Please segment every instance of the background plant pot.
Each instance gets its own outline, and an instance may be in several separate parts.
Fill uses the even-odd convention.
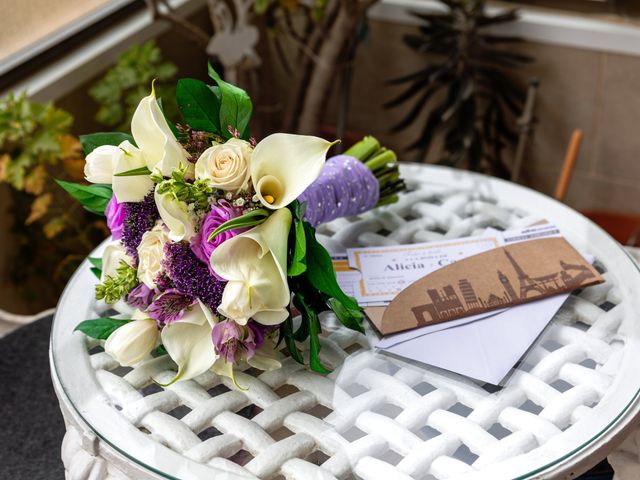
[[[624,245],[633,246],[640,246],[640,215],[615,211],[599,210],[591,210],[581,212],[587,217],[603,228],[619,242]]]

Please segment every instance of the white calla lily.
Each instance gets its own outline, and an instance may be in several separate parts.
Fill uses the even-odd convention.
[[[212,340],[211,334],[213,326],[217,322],[217,318],[205,305],[198,301],[180,320],[164,327],[161,333],[162,342],[169,355],[178,366],[178,372],[170,383],[180,380],[187,380],[193,378],[210,369],[219,357],[215,350]]]
[[[112,356],[121,366],[133,366],[146,358],[157,345],[160,333],[154,320],[147,318],[139,318],[142,316],[138,313],[137,318],[125,324],[114,331],[106,341],[104,346],[105,352]]]
[[[254,356],[247,360],[248,364],[253,367],[265,371],[272,371],[281,368],[282,365],[278,358],[281,354],[276,350],[274,342],[270,339],[265,339],[265,343],[260,349],[255,352]]]
[[[136,143],[142,152],[147,167],[152,171],[156,169],[160,171],[163,176],[168,176],[181,165],[187,168],[191,179],[193,177],[194,165],[188,161],[189,154],[176,139],[167,122],[156,100],[154,87],[151,94],[141,100],[132,118],[131,131]]]
[[[276,325],[285,320],[288,315],[286,308],[290,301],[290,294],[286,274],[287,241],[292,219],[290,211],[285,208],[276,211],[261,224],[246,232],[225,241],[215,249],[211,256],[211,266],[217,274],[228,281],[218,311],[223,315],[243,325],[251,318],[265,325]]]
[[[104,282],[107,277],[117,277],[117,269],[120,265],[121,261],[123,261],[129,265],[133,265],[133,259],[127,253],[123,245],[119,242],[113,242],[106,247],[102,256],[102,268],[100,281]]]
[[[107,184],[111,184],[115,167],[118,161],[125,153],[119,147],[111,145],[101,145],[96,148],[86,156],[84,171],[85,179],[92,183]]]
[[[133,176],[112,176],[112,185],[113,191],[119,203],[128,202],[140,202],[153,188],[154,184],[148,175],[137,175]],[[114,174],[125,172],[145,166],[145,162],[141,151],[128,141],[123,141],[117,148],[121,151],[122,155],[117,159],[114,170]]]
[[[195,225],[191,214],[190,214],[186,203],[178,200],[171,194],[159,194],[157,186],[153,197],[162,220],[169,230],[169,239],[175,242],[191,239],[195,233]]]
[[[272,209],[279,209],[286,206],[298,197],[312,183],[317,179],[324,165],[327,152],[334,143],[330,142],[318,137],[280,133],[276,133],[265,138],[255,147],[250,160],[250,169],[253,186],[261,203],[266,207]]]

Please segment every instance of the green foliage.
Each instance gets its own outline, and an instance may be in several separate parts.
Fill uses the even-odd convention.
[[[219,112],[220,126],[221,130],[220,135],[224,138],[230,138],[234,135],[229,131],[230,127],[236,130],[240,138],[248,140],[250,136],[249,129],[249,123],[251,119],[253,107],[251,100],[247,93],[243,90],[222,80],[209,63],[209,75],[218,85],[220,100]]]
[[[101,317],[101,318],[86,320],[77,325],[74,331],[79,331],[92,338],[101,340],[105,340],[116,330],[127,323],[128,323],[132,320],[117,319],[106,317]]]
[[[35,168],[39,166],[45,166],[56,165],[66,153],[62,141],[63,136],[68,135],[73,119],[69,113],[63,110],[55,108],[52,103],[43,104],[29,101],[25,93],[18,95],[10,94],[0,100],[0,181],[5,181],[18,190],[29,190],[28,181]]]
[[[117,177],[140,176],[147,176],[151,174],[151,169],[150,171],[148,167],[144,166],[140,167],[129,170],[114,174],[113,176]]]
[[[100,279],[102,275],[102,268],[103,261],[102,263],[102,258],[96,257],[87,257],[87,259],[90,263],[92,266],[90,269],[92,273],[96,276],[96,278]]]
[[[90,95],[100,106],[95,118],[99,123],[122,130],[129,130],[132,116],[141,98],[149,95],[152,81],[156,80],[155,86],[158,97],[164,98],[164,112],[172,117],[177,111],[174,99],[174,89],[165,82],[174,79],[178,68],[171,62],[163,61],[161,52],[153,40],[141,45],[137,45],[121,54],[116,64],[107,72],[105,76],[90,89]]]
[[[287,319],[280,328],[280,337],[285,343],[291,356],[300,363],[304,362],[295,342],[301,342],[310,339],[309,367],[313,370],[322,374],[331,372],[321,362],[319,357],[321,325],[317,313],[330,309],[335,313],[340,322],[348,328],[363,332],[364,316],[355,299],[346,295],[338,284],[330,255],[315,237],[315,229],[303,219],[305,206],[294,201],[290,207],[293,215],[293,227],[290,234],[288,258],[288,269],[289,283],[293,296],[293,304],[301,312],[301,325],[294,333],[291,318]]]
[[[169,194],[174,196],[178,200],[191,204],[195,204],[196,209],[205,210],[209,207],[209,197],[215,192],[214,188],[210,186],[208,181],[202,180],[190,181],[186,179],[186,168],[179,166],[172,174],[171,178],[165,179],[158,173],[151,176],[151,179],[158,184],[157,189],[157,193],[163,195]]]
[[[290,260],[288,268],[288,275],[293,277],[300,275],[305,272],[307,267],[306,262],[306,239],[304,225],[302,220],[306,207],[306,203],[300,204],[295,200],[290,207],[293,212],[293,227],[290,233],[289,245],[293,245],[293,251],[290,256]]]
[[[423,22],[418,33],[406,35],[403,40],[411,49],[428,56],[424,68],[393,80],[390,84],[407,85],[401,93],[385,104],[386,108],[402,107],[407,112],[391,131],[401,131],[423,116],[419,114],[426,109],[429,113],[418,137],[408,148],[418,150],[417,161],[427,160],[507,176],[509,168],[503,154],[506,147],[517,143],[516,120],[522,113],[527,91],[512,74],[513,70],[533,60],[513,50],[512,45],[521,41],[519,37],[496,36],[492,31],[503,24],[516,21],[519,15],[513,10],[490,15],[485,12],[486,0],[440,0],[450,10],[445,13],[414,13]],[[430,148],[438,132],[442,134],[444,146],[443,152],[438,158],[431,153],[441,149]],[[406,103],[412,99],[415,103],[411,108],[406,108]]]
[[[280,338],[284,340],[287,347],[289,353],[294,360],[301,364],[304,364],[304,359],[301,354],[296,345],[293,330],[292,322],[292,318],[289,316],[282,325],[280,331]]]
[[[135,142],[132,136],[126,133],[116,132],[101,132],[97,133],[82,135],[79,138],[86,156],[99,146],[108,145],[116,146],[124,141],[128,141],[135,146]]]
[[[332,372],[322,364],[319,357],[320,347],[319,334],[321,330],[320,324],[316,310],[309,303],[301,293],[296,292],[293,297],[293,305],[301,312],[302,322],[308,326],[308,333],[310,342],[309,359],[309,364],[312,370],[324,374]]]
[[[96,299],[100,300],[104,299],[107,304],[112,304],[117,302],[126,296],[138,283],[136,269],[132,267],[122,260],[116,270],[116,276],[107,276],[103,283],[96,285],[95,289]]]
[[[75,198],[90,212],[100,215],[104,215],[106,207],[112,196],[112,189],[111,185],[94,184],[86,185],[59,180],[55,180],[58,184],[62,188],[68,193]]]
[[[97,243],[109,234],[105,222],[85,213],[79,204],[67,202],[67,194],[52,181],[55,177],[78,182],[83,178],[84,160],[80,143],[77,138],[69,134],[73,120],[70,114],[50,103],[44,104],[29,100],[25,94],[10,94],[0,99],[0,182],[9,185],[10,205],[9,213],[13,218],[11,230],[12,249],[16,253],[7,258],[10,263],[10,280],[22,296],[37,309],[53,306],[70,275]]]
[[[330,255],[326,250],[317,240],[315,236],[315,230],[308,222],[303,222],[306,242],[307,262],[307,268],[304,274],[305,279],[318,291],[330,298],[334,298],[345,306],[346,309],[355,311],[359,310],[359,306],[355,300],[344,293],[338,284]],[[362,331],[362,327],[358,326],[357,330]]]
[[[256,226],[264,222],[269,217],[269,211],[264,208],[257,208],[259,209],[252,210],[238,217],[233,218],[225,222],[219,226],[212,232],[208,238],[209,242],[219,234],[229,230]]]
[[[200,80],[190,79],[182,79],[178,81],[176,92],[176,98],[181,114],[189,126],[195,130],[205,131],[219,135],[221,134],[219,113],[221,100],[219,96],[219,90],[209,86]]]

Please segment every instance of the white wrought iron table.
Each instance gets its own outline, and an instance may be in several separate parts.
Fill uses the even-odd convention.
[[[340,328],[330,314],[323,315],[324,330],[321,357],[336,369],[328,376],[317,375],[288,358],[280,370],[264,373],[250,369],[237,375],[237,382],[248,389],[238,391],[229,380],[210,373],[163,389],[157,385],[171,378],[174,366],[166,357],[150,358],[132,369],[119,367],[97,343],[71,331],[79,321],[93,317],[100,306],[91,300],[94,281],[86,263],[74,275],[60,301],[53,326],[51,348],[52,377],[68,427],[61,453],[69,479],[223,478],[306,479],[494,479],[574,478],[605,457],[633,427],[640,408],[640,321],[640,271],[618,243],[591,222],[569,208],[541,194],[504,181],[447,168],[407,164],[401,169],[411,190],[396,204],[355,218],[338,220],[318,229],[321,240],[334,254],[354,245],[380,245],[417,242],[477,234],[487,227],[516,228],[544,219],[555,222],[573,245],[594,255],[607,282],[572,296],[500,388],[486,386],[449,372],[378,354],[371,347],[373,331],[363,335]]]

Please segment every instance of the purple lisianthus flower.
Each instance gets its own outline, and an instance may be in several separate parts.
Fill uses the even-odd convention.
[[[140,310],[144,310],[152,303],[154,294],[155,294],[154,290],[149,288],[143,283],[141,283],[133,289],[128,295],[126,300],[127,304],[131,306]]]
[[[212,340],[219,355],[227,362],[234,363],[242,359],[247,360],[253,357],[256,351],[263,344],[264,340],[265,334],[269,327],[266,327],[251,321],[246,326],[242,326],[231,320],[224,320],[214,325],[212,332]]]
[[[107,220],[107,224],[114,240],[119,240],[122,238],[124,227],[124,223],[126,216],[126,210],[123,204],[118,202],[115,195],[112,196],[105,209],[105,215]]]
[[[255,348],[258,349],[261,347],[264,342],[265,336],[273,331],[275,327],[271,326],[264,325],[252,320],[248,320],[247,327],[252,331],[254,338]]]
[[[210,257],[213,251],[222,243],[228,239],[244,231],[246,229],[233,229],[220,233],[210,241],[208,239],[212,232],[216,230],[221,225],[231,219],[239,216],[240,212],[226,201],[222,200],[212,207],[211,210],[205,217],[198,233],[191,240],[191,248],[198,258],[208,265],[210,273],[220,280],[223,280],[213,270],[210,264]]]
[[[184,294],[174,289],[171,289],[166,291],[153,301],[146,311],[149,317],[155,320],[160,327],[174,322],[182,318],[187,310],[198,301],[192,296]]]

